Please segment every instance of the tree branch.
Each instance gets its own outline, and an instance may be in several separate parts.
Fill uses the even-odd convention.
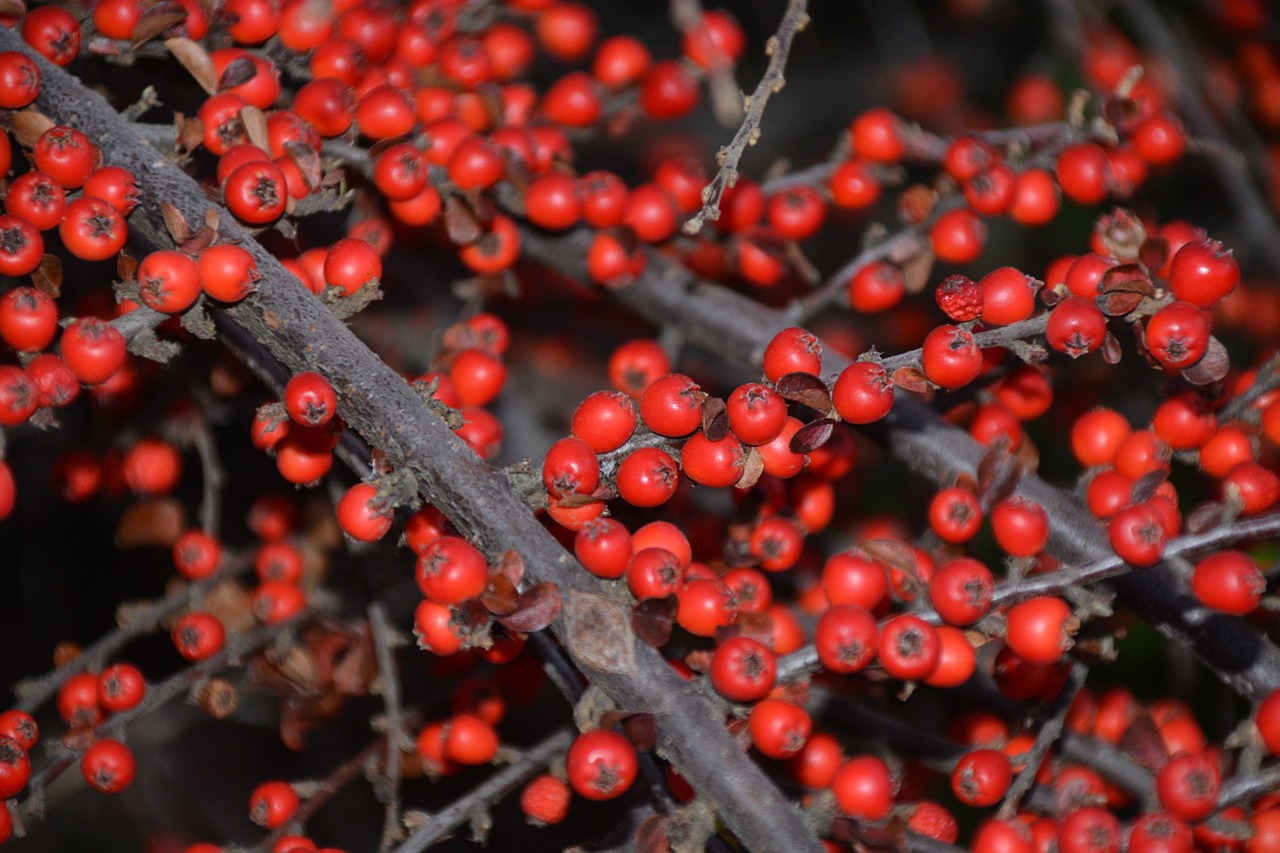
[[[697,234],[708,220],[714,221],[720,217],[719,203],[725,190],[733,186],[739,175],[737,167],[746,148],[758,141],[761,131],[761,122],[765,107],[770,97],[781,89],[785,83],[783,72],[795,35],[809,24],[806,0],[789,0],[788,6],[777,32],[767,43],[766,53],[771,57],[766,71],[753,93],[746,100],[746,108],[742,123],[730,143],[717,153],[719,169],[708,185],[703,190],[703,207],[683,225],[684,234]]]

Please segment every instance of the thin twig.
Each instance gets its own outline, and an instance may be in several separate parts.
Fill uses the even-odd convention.
[[[1014,780],[997,810],[997,818],[1010,819],[1017,813],[1021,799],[1034,784],[1042,761],[1061,735],[1069,709],[1079,691],[1083,686],[1089,669],[1078,661],[1073,664],[1068,681],[1049,708],[1031,749],[1022,757],[1023,767]]]
[[[375,600],[369,604],[367,610],[371,635],[378,666],[378,683],[383,702],[387,728],[387,745],[384,765],[374,786],[379,799],[385,803],[384,825],[378,850],[388,850],[402,834],[400,819],[400,785],[402,744],[404,737],[398,671],[390,642],[393,630],[382,602]]]
[[[416,830],[400,845],[394,849],[394,853],[419,853],[450,834],[470,818],[474,813],[498,802],[516,788],[538,773],[559,754],[567,750],[573,739],[573,731],[561,728],[524,753],[519,760],[495,774],[470,792],[431,816],[426,825]]]
[[[308,609],[279,624],[261,625],[246,633],[232,637],[218,653],[187,667],[160,683],[149,686],[141,703],[130,710],[112,716],[96,728],[94,737],[118,736],[133,723],[176,697],[187,693],[196,685],[220,671],[243,661],[245,657],[313,618],[316,610]],[[74,757],[64,754],[31,778],[27,788],[28,794],[21,807],[23,818],[43,818],[45,792],[50,784],[74,763]]]
[[[21,681],[14,685],[13,691],[18,700],[14,708],[32,713],[54,696],[66,680],[76,674],[102,665],[123,647],[136,638],[152,632],[169,617],[189,607],[191,603],[222,583],[232,580],[247,572],[253,561],[243,554],[232,557],[224,556],[222,567],[208,577],[175,590],[161,599],[145,605],[126,605],[117,610],[119,627],[101,637],[70,660],[45,675]]]
[[[808,24],[807,0],[790,0],[777,33],[769,39],[765,51],[771,58],[765,73],[755,90],[747,99],[744,120],[730,143],[717,153],[719,169],[703,192],[703,206],[683,227],[685,234],[697,234],[708,220],[717,220],[720,215],[719,205],[724,191],[736,182],[738,175],[737,167],[746,148],[759,140],[761,121],[768,99],[784,86],[783,72],[795,35]]]

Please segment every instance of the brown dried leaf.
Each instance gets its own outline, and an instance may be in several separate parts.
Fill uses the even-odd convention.
[[[183,244],[191,235],[190,228],[180,210],[170,202],[165,201],[161,203],[162,214],[166,228],[175,244]]]
[[[252,612],[252,599],[249,593],[238,584],[232,581],[226,581],[218,584],[206,593],[203,600],[203,608],[216,616],[224,625],[229,634],[242,633],[251,629],[255,621]]]
[[[217,90],[217,78],[212,60],[203,46],[189,38],[179,37],[165,40],[165,46],[170,52],[191,75],[200,87],[208,94],[214,94]]]
[[[1120,343],[1116,337],[1112,332],[1108,331],[1105,336],[1103,344],[1101,348],[1103,358],[1105,363],[1114,365],[1121,360],[1123,352]]]
[[[59,298],[63,277],[63,272],[61,260],[57,255],[45,254],[37,268],[31,274],[33,286],[53,298]]]
[[[126,508],[121,515],[115,535],[115,544],[122,549],[145,547],[171,548],[187,526],[186,512],[182,504],[174,498],[151,498],[137,501]]]
[[[518,586],[524,577],[525,568],[523,559],[519,553],[514,550],[507,550],[499,559],[497,563],[493,566],[492,571],[502,575]]]
[[[897,569],[913,579],[919,579],[919,564],[914,550],[903,541],[896,539],[874,539],[860,543],[860,547],[869,554],[877,561],[889,567]]]
[[[131,40],[134,47],[141,45],[170,29],[185,22],[187,18],[187,12],[179,6],[175,8],[166,4],[157,4],[146,11],[135,25]]]
[[[215,230],[207,226],[203,226],[187,239],[181,242],[178,247],[180,251],[193,257],[198,256],[204,249],[213,244],[217,236]]]
[[[674,595],[659,599],[646,599],[639,602],[632,608],[631,621],[634,632],[642,640],[655,648],[661,648],[669,641],[673,631],[674,620],[677,608],[677,603]]]
[[[1145,503],[1153,497],[1160,486],[1167,478],[1168,472],[1162,469],[1158,469],[1143,476],[1134,484],[1132,493],[1131,502],[1135,504]]]
[[[514,583],[507,577],[501,573],[491,572],[488,584],[480,598],[481,602],[489,612],[497,616],[507,616],[516,612],[520,605],[520,595]]]
[[[718,441],[724,438],[728,431],[727,407],[724,400],[718,397],[707,396],[703,400],[701,412],[702,416],[702,428],[708,439],[714,441]],[[711,434],[714,425],[717,434]]]
[[[930,390],[931,386],[927,378],[921,369],[913,366],[908,366],[895,369],[892,379],[895,386],[910,392],[924,393]]]
[[[294,141],[284,143],[284,150],[297,167],[308,190],[315,190],[320,184],[322,176],[321,160],[317,151],[309,145]]]
[[[22,18],[28,10],[26,3],[21,0],[0,0],[0,15],[7,17]]]
[[[185,117],[180,114],[175,114],[174,120],[176,133],[177,147],[179,151],[193,151],[202,144],[204,131],[203,123],[196,117]]]
[[[1021,471],[1016,459],[1008,450],[1007,442],[1001,439],[988,449],[979,464],[977,474],[976,492],[986,505],[993,506],[1011,494],[1017,486]]]
[[[1149,237],[1144,242],[1139,251],[1139,261],[1146,270],[1160,270],[1169,258],[1170,245],[1167,239],[1162,237]]]
[[[1182,370],[1183,377],[1189,382],[1196,385],[1207,385],[1224,379],[1229,371],[1230,367],[1230,360],[1226,349],[1216,337],[1211,335],[1206,353],[1196,364]]]
[[[239,114],[247,136],[250,142],[264,151],[270,151],[270,141],[266,116],[259,108],[251,105],[240,109]]]
[[[1152,296],[1156,291],[1147,272],[1139,264],[1133,263],[1117,265],[1108,269],[1099,283],[1098,292],[1102,294],[1117,292],[1139,293],[1144,296]]]
[[[1162,736],[1150,714],[1144,711],[1138,714],[1125,731],[1119,745],[1122,751],[1142,767],[1155,771],[1164,765],[1168,757]]]
[[[787,400],[798,402],[824,414],[832,410],[830,393],[825,384],[817,377],[809,373],[797,372],[782,376],[776,384],[776,391]]]
[[[484,233],[475,214],[468,205],[455,196],[451,195],[445,198],[443,219],[446,231],[450,241],[459,246],[469,245],[479,239]]]
[[[239,56],[228,64],[217,81],[217,91],[224,91],[246,83],[254,79],[258,72],[256,64],[246,56]]]
[[[667,831],[671,819],[665,815],[658,814],[649,817],[641,823],[636,832],[635,841],[636,853],[670,853],[670,847],[667,838]]]
[[[30,106],[29,108],[15,112],[10,115],[10,128],[17,142],[24,148],[33,148],[38,140],[46,131],[55,126],[54,120]]]
[[[652,714],[614,709],[606,712],[599,718],[599,728],[607,730],[621,725],[624,734],[637,750],[643,752],[652,749],[656,742],[656,723]]]
[[[736,489],[750,489],[757,483],[764,472],[763,460],[756,448],[748,447],[744,456],[743,474],[735,485]]]
[[[121,282],[131,282],[136,281],[136,273],[139,261],[131,252],[126,249],[121,251],[117,257],[117,275]]]
[[[686,654],[684,661],[689,668],[698,673],[705,673],[710,671],[714,653],[711,649],[697,649]]]
[[[1185,531],[1190,534],[1198,534],[1206,532],[1223,524],[1228,519],[1228,511],[1225,504],[1218,502],[1207,502],[1198,506],[1185,517]]]
[[[808,454],[825,444],[833,433],[836,422],[828,417],[814,421],[804,426],[792,437],[789,447],[793,453]]]
[[[929,283],[933,271],[935,260],[935,256],[931,248],[923,247],[920,251],[902,262],[900,266],[906,292],[910,294],[920,294]]]
[[[1124,291],[1118,291],[1112,293],[1099,295],[1096,299],[1096,304],[1103,313],[1110,317],[1123,317],[1135,310],[1145,297],[1139,293]]]
[[[510,615],[496,620],[509,630],[521,632],[538,631],[550,625],[560,613],[562,606],[562,601],[559,589],[554,583],[544,582],[534,585],[520,596],[519,609]]]

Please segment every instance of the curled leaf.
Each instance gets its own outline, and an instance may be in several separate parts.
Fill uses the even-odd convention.
[[[525,568],[522,556],[516,550],[507,550],[500,558],[497,564],[493,567],[493,571],[505,576],[514,584],[518,586],[523,579]]]
[[[1105,337],[1101,350],[1104,361],[1108,364],[1116,364],[1122,359],[1122,349],[1118,340],[1112,332],[1108,331]]]
[[[931,388],[930,384],[922,369],[912,366],[898,368],[893,374],[893,384],[907,391],[918,393],[925,393]]]
[[[207,94],[214,94],[217,90],[217,78],[211,58],[202,45],[188,38],[178,37],[165,40],[165,46]]]
[[[1229,371],[1230,367],[1230,360],[1226,349],[1216,337],[1211,336],[1205,354],[1196,364],[1182,370],[1183,377],[1189,382],[1196,385],[1207,385],[1224,379]]]
[[[270,141],[266,117],[262,110],[254,106],[250,105],[244,107],[239,111],[239,115],[249,141],[256,146],[265,151],[270,150]]]
[[[836,422],[829,418],[823,418],[808,424],[800,429],[792,438],[790,444],[790,449],[793,453],[808,454],[825,444],[831,436]]]
[[[57,255],[45,254],[41,262],[31,274],[33,286],[51,297],[56,298],[60,295],[63,278],[63,273],[61,260]],[[122,251],[121,258],[126,254]]]
[[[1139,765],[1154,772],[1163,766],[1168,757],[1162,736],[1149,713],[1143,712],[1138,714],[1125,730],[1119,745],[1122,751]]]
[[[314,148],[307,144],[295,141],[287,141],[283,147],[285,152],[297,167],[308,190],[314,190],[321,184],[321,163],[320,156]]]
[[[755,447],[748,447],[744,456],[743,474],[735,485],[737,489],[750,489],[757,483],[764,472],[763,460]]]
[[[183,244],[191,235],[190,228],[182,212],[174,205],[164,200],[161,204],[162,215],[166,228],[175,244]]]
[[[157,3],[146,10],[138,21],[134,28],[131,40],[132,45],[136,47],[187,21],[187,13],[179,4]]]
[[[817,377],[809,373],[797,372],[782,376],[775,385],[778,393],[787,400],[800,403],[822,413],[829,413],[832,408],[830,394],[825,384]]]
[[[727,407],[724,400],[718,397],[709,396],[704,398],[701,411],[702,415],[702,428],[708,439],[712,441],[719,441],[727,435],[729,427],[727,415]]]
[[[1139,251],[1139,262],[1148,270],[1161,270],[1169,258],[1170,245],[1167,239],[1163,237],[1148,237],[1142,245]]]
[[[490,613],[499,617],[508,616],[516,612],[520,605],[520,595],[515,585],[509,578],[502,574],[494,572],[490,574],[488,585],[481,595],[481,602]]]
[[[675,596],[668,596],[660,599],[646,599],[639,602],[632,608],[631,621],[634,632],[642,640],[655,648],[661,648],[670,640],[677,608]]]
[[[521,594],[518,609],[509,615],[496,620],[509,630],[521,632],[538,631],[548,626],[561,613],[562,601],[559,589],[554,583],[543,582],[533,586]]]
[[[239,56],[226,66],[217,81],[217,90],[224,91],[237,87],[254,79],[258,72],[257,66],[248,56]]]
[[[451,195],[445,198],[443,218],[447,234],[451,242],[459,246],[469,245],[479,239],[484,233],[475,214],[468,205],[455,196]]]

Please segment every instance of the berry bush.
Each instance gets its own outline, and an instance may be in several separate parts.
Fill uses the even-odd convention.
[[[0,717],[0,844],[6,850],[177,853],[518,849],[665,853],[1280,851],[1280,225],[1280,24],[1265,0],[1016,4],[996,0],[702,5],[531,0],[123,0],[39,5],[0,0],[0,566],[0,674],[14,684]]]

